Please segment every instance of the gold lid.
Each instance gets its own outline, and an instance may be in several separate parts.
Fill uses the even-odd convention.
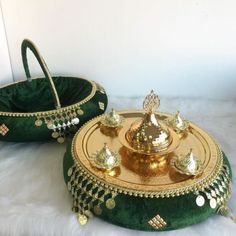
[[[172,161],[172,165],[179,173],[187,175],[193,175],[193,176],[201,174],[203,171],[203,167],[201,161],[193,154],[193,150],[191,148],[189,152],[187,155],[183,156],[183,155],[175,157]]]
[[[155,94],[153,90],[146,96],[143,103],[143,107],[145,111],[145,113],[142,119],[138,121],[133,123],[130,128],[126,134],[127,139],[132,148],[136,149],[138,151],[142,151],[148,153],[157,153],[164,150],[168,148],[171,143],[172,139],[169,131],[167,127],[159,121],[157,114],[155,114],[155,110],[159,107],[160,103],[159,97]]]
[[[111,170],[116,167],[120,165],[120,158],[118,154],[111,151],[106,143],[105,142],[103,148],[99,151],[97,151],[93,154],[91,155],[90,160],[92,165],[100,169],[109,170]]]
[[[121,117],[113,108],[110,113],[105,114],[101,120],[101,122],[104,126],[114,128],[119,127],[123,121],[123,117]]]

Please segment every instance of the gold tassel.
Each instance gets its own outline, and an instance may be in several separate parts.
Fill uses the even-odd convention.
[[[218,213],[222,215],[223,216],[230,218],[235,224],[236,222],[236,217],[233,213],[232,209],[227,206],[223,205],[225,206],[220,207],[218,211]]]

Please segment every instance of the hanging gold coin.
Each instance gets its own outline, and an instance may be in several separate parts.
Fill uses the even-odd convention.
[[[47,126],[48,129],[53,129],[53,122],[52,121],[48,121]]]
[[[65,140],[64,137],[58,137],[57,140],[57,142],[62,144],[62,142],[63,144]]]
[[[197,206],[201,207],[205,204],[205,200],[203,196],[202,195],[198,195],[196,199],[196,202]]]
[[[84,111],[80,109],[78,109],[77,112],[78,115],[83,115],[84,113]]]
[[[101,215],[102,214],[102,210],[100,206],[98,205],[94,207],[94,213],[97,215]]]
[[[114,199],[111,198],[107,200],[106,203],[106,207],[109,209],[113,209],[115,206],[116,205]]]
[[[58,138],[59,137],[59,133],[56,131],[55,130],[52,134],[53,139],[54,138]]]
[[[211,198],[210,201],[210,207],[213,209],[215,209],[217,205],[216,199],[215,198]]]
[[[35,125],[39,127],[40,126],[41,126],[43,122],[41,121],[43,120],[38,119],[35,121]]]
[[[67,173],[69,177],[71,176],[73,172],[72,168],[69,168],[68,173]]]
[[[81,225],[85,225],[86,224],[88,220],[87,216],[82,214],[78,214],[77,219]]]

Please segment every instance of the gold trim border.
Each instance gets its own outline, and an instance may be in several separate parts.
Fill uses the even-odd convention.
[[[84,124],[77,132],[74,137],[72,141],[71,150],[71,154],[75,164],[76,164],[78,169],[91,181],[97,185],[99,185],[107,190],[128,195],[137,197],[154,198],[166,198],[179,196],[189,194],[190,192],[194,193],[198,193],[198,192],[203,190],[208,187],[212,184],[219,174],[223,165],[223,154],[215,140],[205,131],[214,142],[217,148],[218,157],[218,161],[214,171],[211,174],[200,181],[186,187],[171,190],[149,191],[141,191],[118,186],[107,182],[99,178],[93,174],[89,172],[84,168],[76,155],[75,150],[75,142],[78,135],[81,130],[91,121],[100,117],[104,116],[103,114],[92,119]],[[166,112],[162,114],[167,114]],[[195,125],[192,121],[191,123]]]
[[[92,90],[89,95],[79,102],[72,105],[67,106],[63,108],[55,109],[46,111],[34,112],[29,113],[15,112],[17,113],[11,112],[4,112],[0,111],[0,116],[13,117],[29,117],[51,115],[65,112],[69,110],[78,108],[81,105],[87,102],[93,98],[96,93],[97,89],[98,89],[95,82],[90,80],[85,79],[76,77],[64,76],[52,76],[55,77],[66,77],[71,78],[80,79],[84,80],[88,82],[92,85]],[[0,88],[1,89],[20,83],[24,82],[28,82],[25,80],[21,80],[19,81],[5,85],[1,87]],[[37,77],[31,80],[42,79],[45,77]]]

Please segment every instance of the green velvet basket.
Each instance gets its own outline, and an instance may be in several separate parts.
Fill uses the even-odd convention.
[[[110,113],[95,118],[86,123],[75,135],[71,144],[69,144],[64,158],[64,178],[69,191],[72,196],[73,210],[77,214],[78,220],[82,226],[93,215],[117,225],[137,230],[154,231],[162,231],[182,228],[200,222],[217,213],[230,216],[230,209],[226,206],[231,194],[231,185],[232,175],[230,165],[226,156],[209,134],[196,125],[189,121],[183,120],[185,130],[173,130],[169,124],[173,124],[173,115],[166,113],[145,113],[141,111],[122,111],[116,114],[113,109]],[[171,136],[170,143],[167,148],[154,153],[150,153],[150,145],[148,151],[128,146],[130,132],[140,130],[136,127],[141,127],[142,134],[150,130],[153,124],[157,128],[155,132],[148,136],[151,140],[160,130],[161,138],[166,129]],[[176,160],[185,162],[188,168],[177,169]],[[148,98],[153,106],[156,97],[152,94]],[[202,163],[196,168],[197,172],[191,171],[195,168],[192,163]],[[113,121],[117,121],[120,116],[120,122],[115,128]],[[178,112],[177,117],[181,119]]]
[[[60,143],[64,142],[66,136],[75,133],[79,127],[92,118],[104,112],[107,105],[107,97],[104,89],[96,82],[75,77],[51,77],[48,69],[44,61],[36,47],[31,41],[26,39],[22,43],[21,49],[23,62],[24,67],[28,81],[20,81],[4,86],[0,88],[0,141],[7,141],[23,142],[30,141],[43,141],[52,139],[56,139]],[[37,59],[44,73],[45,77],[31,79],[30,73],[28,68],[27,53],[28,48],[31,50]]]

